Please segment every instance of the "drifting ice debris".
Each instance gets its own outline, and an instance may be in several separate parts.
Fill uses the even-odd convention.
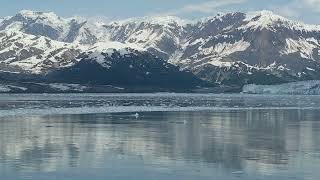
[[[239,174],[244,174],[244,172],[242,171],[235,171],[233,172],[232,173],[232,174],[236,174],[241,175]]]
[[[139,118],[139,114],[137,113],[134,115],[137,120]]]

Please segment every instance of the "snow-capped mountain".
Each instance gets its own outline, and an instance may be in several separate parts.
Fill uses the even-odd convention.
[[[108,30],[109,34],[110,40],[125,43],[133,43],[149,51],[158,56],[167,60],[171,58],[174,53],[181,48],[185,35],[186,37],[185,31],[186,21],[176,17],[167,16],[163,17],[141,18],[136,18],[115,22],[109,24],[104,26]]]
[[[1,62],[7,64],[11,66],[17,67],[15,71],[31,71],[37,73],[49,69],[63,67],[75,62],[75,58],[80,54],[82,47],[76,44],[70,44],[62,42],[52,40],[44,36],[37,36],[31,35],[17,31],[6,31],[0,31],[0,56]]]
[[[19,31],[37,36],[44,36],[53,40],[65,42],[75,42],[81,44],[93,44],[97,42],[98,35],[97,31],[98,24],[94,25],[94,26],[83,18],[73,17],[75,18],[62,18],[58,16],[52,12],[39,12],[24,10],[14,16],[10,17],[4,18],[0,26],[0,30],[12,30]],[[96,34],[91,34],[94,32]]]
[[[132,44],[125,44],[115,41],[109,42],[108,38],[104,38],[106,29],[99,22],[88,22],[83,18],[78,17],[65,19],[58,16],[52,12],[48,13],[38,12],[23,10],[14,16],[4,18],[0,23],[0,59],[1,65],[7,65],[11,67],[10,70],[14,72],[45,73],[54,69],[70,66],[77,62],[77,56],[86,51],[95,49],[96,50],[102,50],[108,48],[122,49],[123,48],[130,47],[141,50],[141,48]],[[98,41],[99,37],[103,41]]]
[[[319,44],[320,40],[320,26],[307,25],[292,21],[267,11],[248,14],[248,15],[241,13],[228,14],[214,18],[199,24],[197,29],[201,30],[197,33],[198,37],[187,45],[185,50],[181,57],[176,63],[185,65],[203,78],[223,82],[232,81],[236,78],[238,82],[245,83],[248,81],[254,83],[266,83],[261,80],[262,73],[265,78],[274,76],[272,81],[276,80],[275,77],[287,81],[319,78],[319,63],[320,58],[319,53],[320,48]],[[233,78],[229,75],[234,73]],[[260,77],[256,77],[258,72]]]
[[[120,49],[128,47],[141,51],[147,51],[166,61],[183,69],[189,70],[202,79],[217,83],[242,85],[248,83],[269,84],[299,80],[320,79],[320,26],[314,25],[309,25],[284,18],[269,11],[265,11],[245,13],[228,13],[192,21],[170,16],[160,17],[153,17],[133,18],[125,20],[110,22],[98,21],[79,17],[63,18],[51,12],[47,13],[24,10],[11,17],[0,18],[0,64],[11,67],[16,71],[28,71],[34,73],[41,73],[62,68],[70,67],[81,61],[77,56],[90,51],[100,53],[109,48]]]

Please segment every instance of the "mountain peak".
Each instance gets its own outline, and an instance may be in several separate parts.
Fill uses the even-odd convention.
[[[154,16],[148,17],[150,16],[147,16],[143,17],[139,17],[131,18],[123,20],[117,21],[112,22],[112,24],[116,24],[123,25],[133,23],[146,23],[163,25],[176,24],[180,26],[184,26],[187,22],[187,21],[178,17],[174,16]]]
[[[229,12],[227,13],[220,13],[214,16],[212,16],[204,17],[199,20],[195,20],[192,22],[196,23],[201,22],[201,23],[205,22],[219,20],[221,21],[225,18],[233,16],[238,16],[242,15],[244,16],[245,14],[241,12]]]
[[[267,10],[264,10],[260,11],[249,12],[246,14],[246,18],[244,21],[248,23],[243,27],[241,28],[258,29],[269,29],[273,30],[276,27],[285,27],[289,29],[292,29],[302,31],[317,31],[319,30],[319,26],[315,25],[311,25],[305,24],[301,22],[290,20],[284,17],[274,13],[275,12]]]
[[[29,16],[32,15],[41,13],[43,12],[30,10],[24,9],[18,12],[18,14],[19,14],[28,16],[29,14]]]
[[[280,18],[283,16],[280,16],[272,11],[270,10],[263,10],[259,11],[252,12],[262,16],[266,16],[273,17],[271,16],[276,17],[280,17]]]
[[[271,24],[278,21],[289,21],[288,19],[279,15],[278,15],[271,11],[267,10],[263,10],[261,11],[256,11],[247,13],[245,22],[246,21],[254,21],[258,22],[263,25],[266,25]]]
[[[56,19],[60,19],[60,17],[53,12],[44,12],[38,11],[26,10],[22,10],[17,14],[22,16],[23,16],[23,17],[31,19],[44,18]]]

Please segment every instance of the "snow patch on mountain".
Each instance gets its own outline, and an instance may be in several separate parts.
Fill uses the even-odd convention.
[[[191,44],[195,45],[199,43],[203,44],[203,45],[199,47],[195,54],[192,55],[190,59],[181,59],[181,54],[175,54],[175,57],[171,57],[169,61],[170,62],[178,64],[191,64],[192,61],[195,65],[196,63],[196,68],[198,68],[206,64],[210,64],[219,67],[229,67],[233,65],[234,64],[233,62],[223,61],[223,59],[233,53],[241,51],[245,51],[246,49],[250,47],[251,44],[242,39],[242,40],[234,42],[226,42],[215,44],[216,45],[210,47],[206,47],[206,43],[205,45],[206,40],[200,39],[196,41],[191,43]]]
[[[318,47],[309,41],[305,39],[293,40],[295,39],[286,39],[286,47],[280,52],[283,54],[289,54],[296,53],[296,52],[300,53],[301,57],[303,58],[310,59],[314,60],[313,55],[313,50]]]
[[[216,54],[220,56],[221,57],[225,57],[223,56],[229,55],[235,52],[242,51],[246,50],[251,44],[250,43],[243,40],[232,43],[227,43],[225,42],[216,44],[215,46],[207,48],[201,48],[201,49],[203,53],[202,55]]]
[[[98,48],[99,49],[94,49],[94,51],[90,52],[87,53],[88,56],[87,59],[94,60],[98,63],[103,67],[107,68],[107,69],[111,68],[111,63],[108,59],[121,56],[126,57],[131,57],[137,55],[136,50],[132,49],[128,47],[122,46],[126,48],[122,48],[118,47],[118,49],[112,48],[111,47],[102,49]],[[141,51],[139,52],[144,52],[142,51]]]
[[[141,51],[145,51],[147,49],[141,48],[143,47],[137,45],[133,43],[124,43],[112,41],[100,41],[102,42],[98,42],[91,46],[86,46],[88,50],[93,51],[98,51],[103,52],[104,50],[111,49],[117,49],[115,50],[130,48]]]
[[[106,68],[108,69],[112,66],[104,59],[106,58],[100,51],[96,51],[92,53],[91,53],[88,58],[91,59],[92,59],[99,63],[101,66]]]

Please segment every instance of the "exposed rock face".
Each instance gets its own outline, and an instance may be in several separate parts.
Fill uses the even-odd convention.
[[[108,84],[125,87],[145,87],[182,89],[195,87],[201,85],[202,81],[190,72],[186,71],[182,71],[177,67],[164,61],[161,59],[154,56],[147,52],[140,52],[129,48],[118,51],[114,49],[109,49],[103,52],[90,52],[80,55],[81,60],[72,66],[54,71],[48,74],[46,78],[48,81],[68,83],[91,84],[101,85]]]

